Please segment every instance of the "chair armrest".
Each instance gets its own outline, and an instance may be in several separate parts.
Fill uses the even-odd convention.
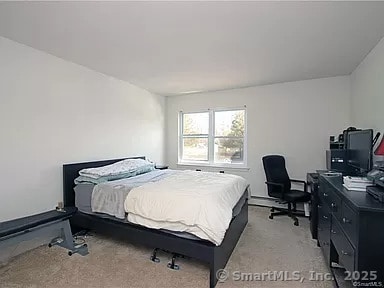
[[[304,185],[304,191],[307,192],[307,182],[302,180],[290,179],[290,181],[296,183],[300,183]]]
[[[269,181],[265,182],[265,184],[270,185],[279,186],[282,190],[284,187],[284,185],[282,183],[268,182]]]
[[[265,182],[265,184],[275,186],[280,188],[281,192],[281,198],[283,198],[284,190],[284,185],[282,183],[268,182],[269,181]]]

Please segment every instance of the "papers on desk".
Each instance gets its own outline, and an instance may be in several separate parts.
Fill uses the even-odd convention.
[[[366,187],[374,184],[373,183],[373,182],[365,177],[358,177],[344,176],[343,179],[344,184],[343,185],[346,189],[350,190],[361,191],[366,191]]]
[[[348,186],[345,184],[343,184],[344,187],[349,190],[357,191],[366,192],[366,187],[354,187]],[[368,184],[367,186],[369,186]]]

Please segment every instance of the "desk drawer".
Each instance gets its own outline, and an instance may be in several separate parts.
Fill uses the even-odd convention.
[[[341,213],[342,203],[341,198],[334,193],[334,190],[330,190],[329,193],[329,204],[332,212],[338,220],[341,218]]]
[[[322,184],[319,191],[319,199],[323,202],[328,204],[330,200],[329,199],[329,193],[332,193],[331,188],[330,188],[328,183],[322,183]]]
[[[341,219],[341,198],[335,194],[334,189],[334,188],[329,186],[329,184],[327,185],[323,185],[323,188],[319,195],[322,201],[323,202],[330,208],[331,212],[335,215],[337,219]]]
[[[328,208],[322,203],[320,201],[318,213],[319,220],[318,218],[318,240],[327,262],[327,265],[330,265],[330,240],[331,218],[331,214]]]
[[[357,232],[358,226],[358,214],[351,209],[347,204],[343,203],[341,209],[341,222],[340,222],[343,229],[349,239],[356,248],[357,246],[357,240],[358,230]]]
[[[350,243],[343,232],[338,221],[333,217],[332,220],[331,238],[332,242],[334,245],[339,256],[339,263],[342,264],[347,271],[355,271],[355,252],[354,248]]]

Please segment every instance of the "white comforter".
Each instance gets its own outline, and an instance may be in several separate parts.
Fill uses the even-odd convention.
[[[102,213],[114,216],[120,219],[125,219],[125,214],[124,202],[129,192],[134,188],[145,184],[149,182],[155,182],[160,180],[177,171],[166,169],[168,170],[157,170],[153,171],[133,177],[112,181],[105,182],[97,185],[93,188],[92,196],[91,201],[92,212]]]
[[[187,232],[195,235],[202,239],[206,239],[218,245],[220,245],[229,226],[232,216],[232,210],[243,194],[247,185],[246,180],[239,176],[228,174],[183,170],[155,183],[148,183],[139,187],[133,188],[127,196],[124,204],[125,210],[128,214],[128,221],[151,228]]]

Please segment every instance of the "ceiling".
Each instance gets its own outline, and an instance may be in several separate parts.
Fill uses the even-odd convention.
[[[350,74],[384,35],[384,2],[265,2],[99,2],[0,2],[0,35],[131,83],[160,95],[176,95],[199,91],[210,91]]]

